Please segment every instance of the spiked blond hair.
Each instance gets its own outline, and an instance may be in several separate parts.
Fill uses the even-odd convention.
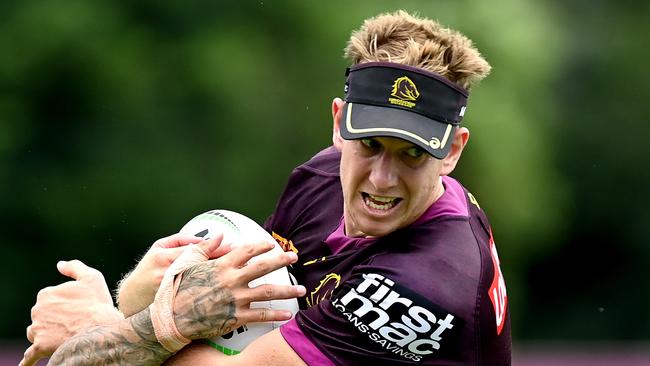
[[[477,82],[481,80],[489,74],[491,67],[467,37],[456,31],[443,27],[438,23],[432,20],[411,15],[403,10],[392,13],[387,13],[365,20],[361,28],[353,32],[345,50],[345,56],[354,64],[376,61],[385,61],[414,66],[434,72],[447,78],[463,88],[469,89]]]

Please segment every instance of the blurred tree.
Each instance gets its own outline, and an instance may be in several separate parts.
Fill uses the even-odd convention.
[[[538,258],[528,271],[531,293],[530,312],[528,337],[544,339],[553,338],[580,339],[650,339],[650,315],[645,310],[650,304],[650,284],[644,279],[649,278],[650,242],[647,236],[650,176],[645,166],[650,157],[650,150],[646,141],[650,133],[649,115],[650,81],[648,37],[650,6],[647,2],[630,1],[612,2],[573,1],[556,3],[558,20],[564,30],[566,55],[555,79],[555,103],[561,114],[551,127],[555,131],[552,147],[560,153],[557,166],[568,182],[571,192],[568,202],[572,214],[566,218],[568,229],[561,239],[562,245]]]

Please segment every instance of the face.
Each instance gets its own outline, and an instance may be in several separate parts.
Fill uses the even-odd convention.
[[[444,192],[440,178],[442,166],[442,161],[434,158],[412,143],[397,138],[387,137],[375,137],[358,140],[339,140],[337,146],[342,152],[340,171],[344,200],[345,227],[347,236],[383,236],[411,224],[421,216]]]

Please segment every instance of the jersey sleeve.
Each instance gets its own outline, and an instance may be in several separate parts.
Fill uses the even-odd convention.
[[[285,340],[301,358],[306,364],[310,365],[333,366],[335,365],[327,356],[323,354],[319,348],[308,338],[305,335],[302,330],[297,324],[296,320],[293,319],[281,326],[280,331]]]

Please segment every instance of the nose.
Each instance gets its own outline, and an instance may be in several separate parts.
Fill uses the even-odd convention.
[[[398,184],[398,168],[396,165],[395,159],[388,153],[385,152],[380,155],[371,163],[369,181],[377,191],[376,193],[382,193],[394,187]]]

